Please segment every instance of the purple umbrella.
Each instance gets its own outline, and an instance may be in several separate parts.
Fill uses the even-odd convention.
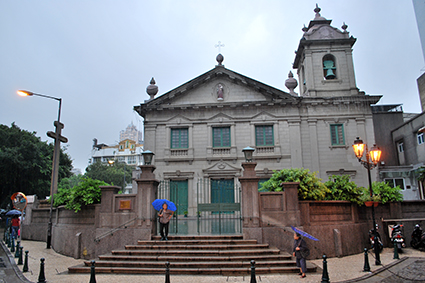
[[[291,226],[292,230],[297,233],[304,237],[311,239],[315,241],[319,241],[320,240],[307,233],[293,226]]]

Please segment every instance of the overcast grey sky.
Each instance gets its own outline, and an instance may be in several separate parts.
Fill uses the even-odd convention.
[[[160,95],[213,68],[218,51],[214,46],[219,41],[226,45],[222,49],[225,67],[285,91],[284,82],[291,67],[302,32],[301,28],[314,17],[315,1],[295,1],[277,0],[273,1],[227,0],[202,1],[70,0],[33,1],[29,0],[0,0],[0,123],[10,125],[13,121],[21,128],[35,132],[47,141],[46,132],[52,130],[58,107],[57,101],[36,97],[20,97],[16,95],[17,88],[63,98],[61,121],[65,124],[63,135],[69,138],[68,151],[74,161],[74,166],[84,171],[91,152],[93,138],[97,138],[101,143],[112,144],[118,141],[120,131],[132,122],[142,128],[142,120],[131,108],[149,98],[145,90],[152,76],[156,79]],[[333,20],[332,25],[339,28],[345,22],[351,35],[357,38],[353,54],[357,86],[368,94],[384,94],[380,103],[403,103],[405,112],[421,112],[416,80],[425,66],[422,54],[412,1],[376,0],[339,1],[323,0],[318,3],[322,10],[320,15]]]

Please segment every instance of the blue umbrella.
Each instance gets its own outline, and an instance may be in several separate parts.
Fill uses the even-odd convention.
[[[5,214],[7,215],[5,216],[19,216],[23,213],[21,211],[17,210],[11,210]]]
[[[161,210],[164,203],[166,203],[168,207],[168,209],[172,211],[176,211],[177,209],[176,205],[172,202],[166,199],[155,199],[152,204],[155,210],[159,211]]]
[[[315,241],[319,241],[320,240],[307,233],[299,229],[294,227],[295,226],[291,226],[292,230],[297,233],[304,237],[311,239]]]

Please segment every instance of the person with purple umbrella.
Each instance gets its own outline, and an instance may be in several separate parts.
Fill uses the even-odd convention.
[[[294,241],[293,252],[293,256],[296,257],[296,263],[298,268],[299,266],[300,270],[299,276],[300,274],[302,279],[306,277],[306,258],[306,254],[308,254],[308,250],[307,243],[302,239],[301,234],[297,233],[294,233]]]
[[[169,221],[170,221],[172,217],[174,212],[168,209],[168,206],[166,202],[164,202],[161,209],[158,214],[159,218],[160,225],[160,229],[161,241],[165,240],[166,242],[168,239],[169,225]]]

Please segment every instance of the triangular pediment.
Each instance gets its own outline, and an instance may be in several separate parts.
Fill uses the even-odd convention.
[[[237,103],[241,104],[254,103],[287,102],[289,103],[295,101],[299,97],[295,97],[288,93],[265,84],[220,66],[216,66],[215,68],[168,92],[139,106],[134,107],[141,114],[146,111],[156,109],[171,109],[174,107],[182,108],[187,107],[219,107]]]
[[[209,176],[214,176],[212,175],[221,176],[225,176],[231,175],[235,176],[239,175],[241,171],[240,167],[233,166],[230,164],[222,160],[220,160],[212,165],[212,166],[202,170],[204,175]]]

